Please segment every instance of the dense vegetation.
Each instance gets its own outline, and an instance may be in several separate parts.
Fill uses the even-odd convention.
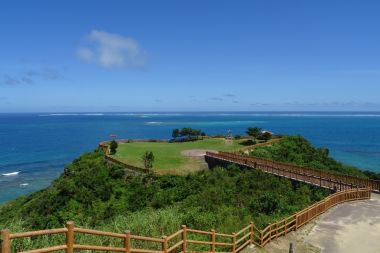
[[[364,173],[358,169],[352,166],[345,165],[329,157],[329,150],[326,148],[316,148],[311,145],[311,143],[301,136],[286,136],[281,141],[277,142],[270,146],[261,147],[256,149],[251,152],[251,155],[269,159],[276,161],[291,163],[301,166],[318,169],[332,171],[356,176],[365,177]]]
[[[178,129],[173,129],[172,132],[173,141],[180,141],[178,142],[185,141],[193,141],[197,140],[200,136],[206,136],[206,135],[202,130],[192,129],[194,128],[184,127],[186,128]],[[185,138],[176,139],[179,137],[187,137]]]
[[[257,127],[250,127],[246,129],[246,134],[254,139],[254,140],[257,139],[266,141],[272,138],[272,133],[267,131],[265,131],[261,128]]]
[[[74,220],[78,225],[116,231],[130,229],[136,234],[159,236],[173,232],[182,224],[186,224],[191,227],[207,230],[214,228],[220,231],[228,232],[237,231],[253,219],[257,226],[262,227],[275,220],[291,214],[320,199],[327,195],[327,191],[316,189],[303,184],[293,184],[288,180],[275,177],[256,171],[243,171],[235,167],[223,168],[217,168],[184,176],[150,174],[137,176],[125,176],[123,168],[106,164],[103,159],[103,153],[98,149],[96,152],[85,154],[64,169],[63,174],[48,187],[27,197],[22,197],[1,207],[0,212],[0,227],[8,227],[14,230],[39,229],[57,227],[62,227],[67,220]]]

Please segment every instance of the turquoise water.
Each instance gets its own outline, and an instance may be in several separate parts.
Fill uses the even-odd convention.
[[[380,172],[380,113],[369,112],[329,113],[323,112],[317,113],[291,112],[240,113],[147,113],[143,114],[135,113],[73,114],[0,114],[0,203],[18,196],[27,194],[47,186],[62,172],[64,165],[84,152],[94,150],[100,141],[108,139],[110,134],[117,134],[119,138],[170,138],[172,129],[188,126],[201,129],[210,134],[224,134],[230,129],[235,134],[242,134],[248,126],[258,126],[276,133],[291,134],[301,134],[318,146],[328,147],[333,157],[347,164],[351,164],[360,168]]]

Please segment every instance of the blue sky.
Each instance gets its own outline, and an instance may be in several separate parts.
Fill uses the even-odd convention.
[[[215,1],[208,0],[190,1],[30,1],[1,0],[0,7],[0,112],[66,112],[81,111],[94,112],[123,111],[241,111],[296,110],[380,110],[380,1],[333,1]]]

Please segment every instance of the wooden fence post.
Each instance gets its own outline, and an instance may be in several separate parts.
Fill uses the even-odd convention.
[[[182,248],[182,252],[185,253],[186,253],[187,247],[186,238],[187,240],[187,230],[186,232],[187,228],[186,225],[182,225],[182,242],[183,240]]]
[[[272,240],[272,226],[270,223],[269,228],[269,242],[273,241]]]
[[[236,233],[232,233],[232,253],[236,253]]]
[[[278,223],[276,223],[276,234],[275,232],[276,236],[276,240],[278,237]]]
[[[72,221],[70,221],[66,223],[67,232],[66,233],[66,247],[67,245],[66,253],[74,253],[74,222]]]
[[[250,222],[250,242],[253,243],[254,239],[254,228],[253,230],[254,226],[253,222]]]
[[[168,249],[167,236],[163,236],[162,239],[163,239],[162,246],[162,251],[163,253],[167,253],[168,251]]]
[[[214,253],[215,251],[215,243],[216,239],[215,230],[213,229],[210,231],[212,232],[211,237],[211,245],[210,249],[211,247],[211,252]]]
[[[288,226],[287,223],[287,217],[285,220],[285,225],[284,229],[285,227],[284,234],[286,237],[288,227],[286,226]]]
[[[125,253],[130,253],[131,249],[131,233],[130,231],[126,231],[125,234],[124,245],[125,249]]]
[[[10,234],[9,230],[1,230],[1,252],[4,253],[11,253],[11,245]]]

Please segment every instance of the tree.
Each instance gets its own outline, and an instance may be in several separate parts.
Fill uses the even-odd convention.
[[[179,137],[180,135],[180,130],[178,129],[173,129],[172,133],[172,137],[175,138]]]
[[[181,137],[182,136],[186,136],[190,138],[193,134],[194,136],[194,132],[192,128],[182,128],[180,132]]]
[[[261,135],[262,129],[258,127],[249,127],[246,132],[248,135],[254,138],[255,138],[259,137],[260,133]]]
[[[110,144],[110,154],[112,155],[116,154],[118,146],[118,143],[114,140],[112,140]]]
[[[272,133],[271,133],[267,131],[266,131],[262,133],[260,137],[262,139],[266,141],[270,140],[272,137]]]
[[[147,151],[143,154],[142,158],[144,165],[145,168],[148,169],[152,168],[153,167],[154,157],[153,152],[149,151]]]
[[[179,136],[184,137],[186,136],[189,139],[187,140],[192,140],[200,138],[198,137],[201,136],[206,136],[206,134],[200,130],[195,129],[187,127],[183,128],[179,131]]]

